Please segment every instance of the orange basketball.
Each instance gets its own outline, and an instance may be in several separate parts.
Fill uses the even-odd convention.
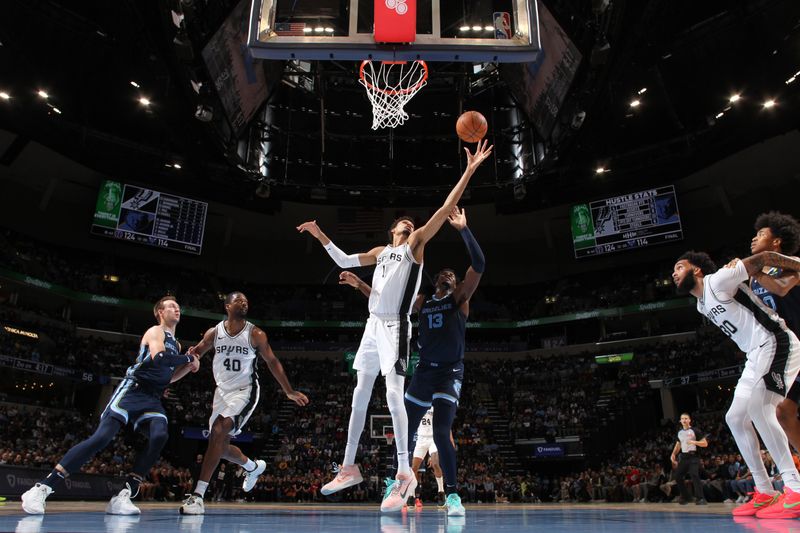
[[[488,125],[484,116],[480,113],[476,111],[467,111],[458,117],[456,127],[456,131],[460,139],[468,143],[475,143],[481,140],[486,134],[488,129]]]

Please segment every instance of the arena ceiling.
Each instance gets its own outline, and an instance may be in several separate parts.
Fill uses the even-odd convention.
[[[200,51],[237,3],[233,1],[172,0],[168,2],[11,0],[0,3],[0,93],[0,127],[19,135],[0,158],[8,166],[31,139],[40,142],[106,175],[264,211],[278,209],[281,199],[357,205],[435,205],[461,173],[464,158],[452,128],[460,108],[478,109],[490,117],[497,156],[474,177],[468,203],[496,203],[500,211],[522,211],[670,182],[745,147],[798,127],[798,83],[793,79],[800,69],[800,3],[795,0],[712,0],[692,3],[661,0],[544,0],[584,57],[553,129],[544,136],[535,133],[501,69],[493,72],[458,63],[434,64],[430,84],[409,104],[412,120],[392,133],[370,131],[370,107],[356,79],[355,63],[313,62],[302,77],[289,78],[285,62],[265,62],[269,110],[238,138],[226,127]],[[254,138],[271,142],[261,169],[237,140]],[[520,171],[512,137],[524,130],[528,164]],[[208,122],[196,119],[204,110],[213,113]],[[184,16],[179,29],[172,11]]]

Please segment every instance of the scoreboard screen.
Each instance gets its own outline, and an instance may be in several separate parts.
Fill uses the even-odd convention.
[[[682,239],[683,235],[674,186],[670,185],[573,206],[571,210],[571,225],[575,258],[582,258],[644,247]]]
[[[204,229],[208,207],[207,203],[187,198],[114,181],[105,180],[99,191],[91,230],[92,234],[173,250],[197,254],[201,254]]]

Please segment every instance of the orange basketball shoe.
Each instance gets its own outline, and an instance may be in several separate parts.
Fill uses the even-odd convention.
[[[785,486],[784,492],[775,503],[759,510],[755,513],[757,518],[780,518],[795,519],[800,517],[800,493],[796,492]]]
[[[733,509],[732,514],[735,516],[755,516],[757,512],[775,503],[781,495],[778,493],[771,495],[761,493],[757,490],[754,490],[750,501]]]

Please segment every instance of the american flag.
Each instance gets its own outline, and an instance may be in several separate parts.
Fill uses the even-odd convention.
[[[275,34],[282,36],[301,36],[305,35],[304,28],[305,30],[306,24],[304,23],[277,23],[275,26]]]
[[[360,234],[377,233],[388,230],[383,221],[382,211],[380,209],[366,208],[340,208],[338,211],[338,219],[337,234]]]

